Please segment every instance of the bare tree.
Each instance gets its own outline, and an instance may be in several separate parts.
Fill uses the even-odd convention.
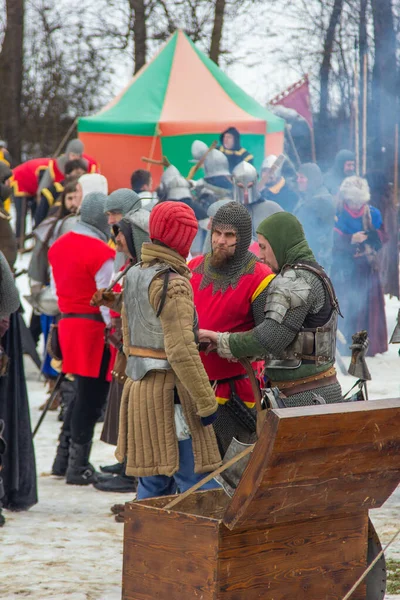
[[[89,37],[83,20],[76,20],[74,11],[66,12],[62,6],[55,6],[47,0],[38,0],[35,6],[30,8],[25,43],[25,66],[22,102],[22,127],[24,138],[24,146],[27,156],[52,154],[65,133],[77,116],[88,114],[99,108],[107,97],[107,90],[112,70],[101,50]]]
[[[326,121],[328,117],[329,82],[329,78],[331,70],[332,56],[334,48],[335,36],[336,30],[339,24],[343,7],[343,0],[334,0],[333,6],[325,36],[323,48],[322,60],[320,70],[320,108],[319,113],[321,128],[325,128],[327,124]]]
[[[21,103],[23,72],[23,50],[24,28],[24,0],[6,0],[6,25],[3,43],[0,55],[0,84],[2,91],[2,104],[0,114],[0,135],[5,137],[8,142],[9,149],[16,162],[20,162],[21,150]]]
[[[132,24],[134,44],[134,72],[136,73],[146,63],[147,55],[147,21],[146,4],[144,0],[129,0],[132,13]]]
[[[398,119],[398,72],[396,54],[396,39],[393,10],[391,0],[371,0],[373,18],[374,34],[375,58],[373,73],[373,107],[376,118],[376,128],[375,147],[378,151],[375,156],[375,160],[391,175],[393,166],[394,152],[394,126]],[[380,151],[381,147],[386,147],[385,159]]]

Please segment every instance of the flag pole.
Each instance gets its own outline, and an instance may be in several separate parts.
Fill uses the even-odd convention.
[[[363,146],[362,151],[362,174],[365,175],[367,170],[367,113],[368,109],[367,107],[368,85],[368,68],[367,55],[365,52],[363,59],[363,123],[362,142]]]
[[[359,97],[358,74],[358,70],[357,59],[356,57],[354,67],[354,100],[355,122],[355,148],[356,170],[356,175],[359,175],[360,171],[359,156],[359,141],[360,143],[359,136]]]
[[[310,127],[311,137],[311,146],[312,160],[315,164],[316,162],[316,150],[315,141],[314,126]]]
[[[300,167],[302,163],[295,144],[294,140],[289,127],[288,124],[285,124],[285,130],[288,136],[289,141],[292,147],[293,152],[296,160],[298,164],[298,167]]]
[[[394,181],[393,198],[393,202],[396,209],[398,205],[398,170],[399,148],[399,127],[398,122],[395,126],[395,139],[394,162]]]

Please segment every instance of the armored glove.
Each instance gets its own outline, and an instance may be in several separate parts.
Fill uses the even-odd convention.
[[[96,291],[91,300],[90,303],[91,306],[97,306],[95,307],[106,306],[112,308],[115,301],[118,295],[113,292],[107,292],[105,287]]]
[[[363,331],[358,332],[352,336],[353,344],[349,347],[352,351],[351,362],[348,371],[349,374],[364,381],[371,380],[371,376],[365,360],[365,356],[369,346],[369,340],[367,331],[363,330]]]

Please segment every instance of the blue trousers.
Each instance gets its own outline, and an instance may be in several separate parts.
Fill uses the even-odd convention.
[[[55,323],[55,317],[43,314],[41,314],[40,319],[42,330],[44,337],[44,360],[42,370],[43,374],[48,377],[57,377],[59,373],[51,367],[51,358],[46,349],[47,340],[49,333],[51,325]]]
[[[137,500],[161,496],[171,495],[176,493],[178,488],[181,494],[205,477],[208,473],[200,474],[194,473],[194,458],[192,446],[192,438],[178,442],[179,450],[179,469],[172,477],[161,475],[143,477],[139,477],[137,492]],[[200,488],[200,490],[214,489],[220,487],[216,480],[211,480]]]

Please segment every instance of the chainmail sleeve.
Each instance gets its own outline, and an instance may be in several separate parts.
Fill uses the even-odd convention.
[[[229,338],[229,344],[232,355],[237,358],[248,356],[261,356],[267,354],[278,356],[290,345],[303,325],[304,321],[309,313],[317,313],[322,307],[325,301],[325,292],[323,284],[317,276],[307,271],[297,272],[297,276],[305,279],[311,288],[308,297],[301,306],[288,309],[281,323],[271,318],[264,317],[260,324],[259,309],[254,321],[259,323],[252,331],[244,333],[231,334]]]
[[[7,317],[18,309],[20,304],[19,295],[18,291],[16,287],[12,273],[5,257],[1,251],[0,254],[0,318]]]

